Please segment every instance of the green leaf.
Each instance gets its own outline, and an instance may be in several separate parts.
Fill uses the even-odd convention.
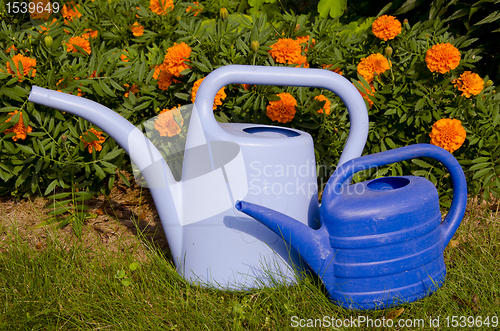
[[[146,108],[151,104],[152,100],[149,100],[133,108],[137,111],[137,110],[141,110]],[[129,93],[132,94],[134,93]]]
[[[116,97],[116,95],[109,87],[104,81],[105,80],[99,80],[100,85],[103,91],[103,92],[112,97]]]
[[[479,163],[475,164],[469,168],[470,171],[474,171],[479,169],[483,169],[487,167],[491,167],[491,162],[482,162],[484,163]]]
[[[480,21],[474,24],[479,25],[489,23],[496,21],[499,19],[500,19],[500,11],[495,11],[487,16],[487,17]]]
[[[72,192],[62,192],[64,193],[60,193],[49,196],[48,196],[45,198],[51,200],[54,199],[62,199],[67,197],[72,194],[70,193]]]
[[[24,102],[24,101],[21,94],[15,91],[15,89],[11,88],[3,87],[5,88],[0,89],[0,97],[2,94],[12,99],[20,102]]]
[[[387,144],[387,146],[388,144],[390,148],[395,149],[397,148],[396,144],[388,137],[386,137],[385,140]]]
[[[415,8],[422,1],[416,0],[408,0],[403,3],[396,12],[392,13],[394,15],[402,14],[407,12]]]
[[[475,159],[471,162],[474,163],[480,163],[485,162],[490,160],[490,157],[480,157]]]
[[[318,12],[320,15],[320,17],[326,17],[329,13],[330,17],[335,18],[342,15],[347,5],[347,0],[334,0],[336,1],[328,0],[320,0],[317,7]]]
[[[481,177],[492,170],[491,168],[484,168],[486,169],[482,169],[476,172],[473,176],[473,178],[474,180]]]
[[[186,101],[189,100],[190,96],[189,94],[185,93],[178,92],[173,94],[178,98]]]
[[[121,280],[122,285],[127,286],[131,285],[131,281],[132,282],[130,278],[126,278]]]
[[[110,176],[108,182],[108,189],[111,190],[112,190],[112,189],[114,185],[115,177],[117,176]]]
[[[109,79],[110,84],[116,89],[121,91],[125,91],[125,89],[115,81],[113,79]]]
[[[126,273],[124,269],[121,269],[117,271],[115,275],[115,278],[122,279],[126,276]]]
[[[120,155],[125,151],[117,146],[112,151],[105,154],[101,159],[101,160],[105,161],[109,161],[115,158]]]
[[[24,152],[28,154],[35,154],[35,153],[32,148],[18,143],[16,143],[16,147],[20,149]]]
[[[58,183],[58,179],[56,179],[52,181],[48,186],[44,193],[44,197],[45,196],[53,191],[56,186]]]
[[[93,80],[92,82],[92,86],[94,90],[99,96],[104,97],[104,94],[101,87],[97,81]]]
[[[106,175],[100,166],[95,163],[93,165],[95,170],[96,170],[97,173],[100,178],[104,178]]]
[[[15,187],[19,187],[27,178],[30,173],[30,167],[26,167],[19,177],[17,179],[15,183]]]
[[[132,271],[134,271],[139,268],[140,265],[136,262],[132,262],[129,266],[129,270]]]
[[[146,69],[146,61],[142,61],[141,65],[140,65],[138,77],[138,81],[141,82],[143,81]]]
[[[418,100],[415,106],[415,110],[417,111],[423,108],[425,104],[425,100],[426,99],[422,98]]]
[[[412,159],[411,162],[421,167],[426,168],[432,168],[432,165],[431,165],[424,161],[419,159]]]

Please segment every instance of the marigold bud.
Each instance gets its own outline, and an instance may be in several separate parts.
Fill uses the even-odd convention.
[[[389,46],[385,49],[384,53],[387,58],[390,58],[391,57],[393,53],[393,49]]]
[[[62,135],[61,138],[64,142],[65,141],[67,140],[67,136],[66,135]]]
[[[298,24],[296,24],[296,27],[294,29],[294,33],[298,32],[300,30],[301,26]]]
[[[493,85],[493,81],[492,80],[488,80],[486,83],[487,88],[488,87]]]
[[[252,42],[250,47],[253,52],[257,53],[259,49],[260,45],[261,44],[257,41],[256,40],[252,41]]]
[[[222,20],[226,20],[228,18],[229,14],[227,9],[223,7],[223,8],[220,9],[220,16]]]
[[[53,38],[51,36],[47,35],[46,37],[45,35],[44,42],[47,48],[50,48],[52,46],[53,42]]]

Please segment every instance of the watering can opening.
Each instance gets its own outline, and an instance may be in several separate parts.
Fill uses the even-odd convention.
[[[252,134],[259,136],[274,138],[291,137],[295,137],[301,135],[297,132],[285,128],[275,127],[253,126],[255,127],[250,127],[243,129],[243,131]]]
[[[385,178],[380,178],[373,180],[367,184],[367,188],[373,191],[386,191],[399,189],[404,187],[410,184],[410,180],[406,178],[402,177],[383,177]]]

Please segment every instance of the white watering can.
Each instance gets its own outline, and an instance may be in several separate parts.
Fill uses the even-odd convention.
[[[277,280],[290,283],[295,281],[295,272],[288,264],[300,265],[297,253],[288,249],[281,237],[234,207],[239,199],[268,207],[313,226],[319,219],[319,211],[316,170],[313,141],[308,133],[298,130],[268,125],[219,123],[214,119],[213,104],[216,93],[224,86],[236,83],[245,84],[318,87],[328,89],[337,94],[346,105],[350,120],[350,132],[338,165],[361,155],[368,133],[368,115],[365,103],[357,89],[346,79],[335,73],[321,69],[236,65],[229,65],[215,70],[206,77],[199,88],[191,114],[180,181],[175,180],[166,162],[156,147],[138,128],[113,111],[95,102],[79,97],[33,86],[29,97],[29,101],[75,114],[96,125],[113,138],[128,153],[146,181],[155,203],[179,274],[192,283],[224,289],[249,289],[272,285]]]

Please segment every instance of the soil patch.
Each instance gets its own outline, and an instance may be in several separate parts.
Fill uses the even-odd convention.
[[[96,216],[86,219],[82,232],[81,243],[91,251],[99,245],[101,250],[103,244],[108,252],[119,253],[128,251],[133,253],[139,261],[145,257],[146,248],[145,241],[155,245],[165,252],[167,257],[171,257],[166,238],[151,195],[148,189],[139,186],[131,179],[131,187],[127,187],[121,180],[117,180],[109,195],[101,195],[85,202],[90,208],[89,212]],[[80,240],[74,233],[71,225],[59,229],[56,224],[40,226],[42,222],[48,218],[49,206],[53,201],[40,197],[32,197],[20,200],[10,197],[0,197],[0,251],[6,238],[13,233],[37,250],[43,250],[50,236],[54,236],[66,247],[70,247]]]

